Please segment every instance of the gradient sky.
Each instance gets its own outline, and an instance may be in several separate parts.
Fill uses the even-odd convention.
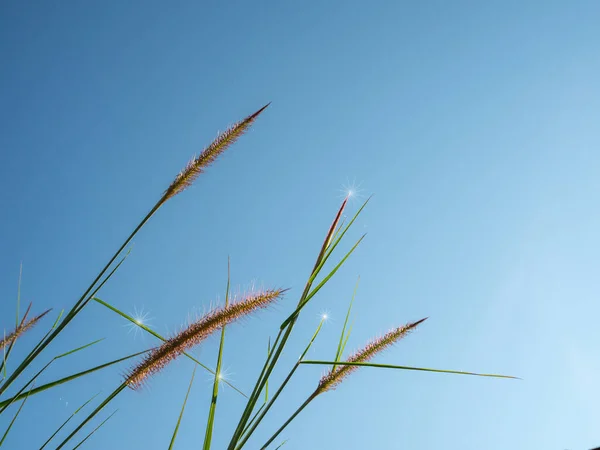
[[[318,324],[321,310],[331,316],[309,357],[331,359],[357,277],[361,275],[348,351],[392,327],[427,316],[431,319],[376,362],[510,374],[524,378],[517,381],[362,368],[335,391],[316,399],[282,435],[288,449],[588,449],[600,444],[599,326],[600,182],[600,3],[594,1],[410,2],[79,2],[3,1],[0,7],[0,296],[0,328],[13,327],[19,265],[23,262],[22,305],[32,300],[34,311],[68,309],[185,163],[228,124],[273,101],[251,130],[186,192],[167,203],[137,237],[130,258],[99,296],[128,312],[148,312],[151,326],[161,333],[172,332],[225,294],[227,256],[231,257],[233,287],[243,290],[252,284],[292,288],[278,307],[228,328],[224,359],[228,380],[249,392],[266,352],[267,342],[296,302],[347,185],[359,186],[363,197],[376,194],[337,255],[338,259],[365,230],[368,235],[351,259],[306,310],[271,385],[281,380]],[[90,449],[167,449],[194,364],[182,359],[154,378],[142,392],[125,391],[93,424],[97,424],[117,407],[120,411],[82,447]],[[106,340],[53,366],[43,375],[43,382],[156,345],[154,337],[131,333],[120,316],[92,303],[45,353],[43,360],[97,338]],[[36,449],[73,410],[96,392],[106,395],[119,384],[127,363],[30,398],[6,442],[6,449]],[[198,370],[175,448],[200,448],[212,389],[209,373]],[[247,448],[258,448],[314,388],[324,368],[311,366],[302,369]],[[234,390],[225,387],[219,398],[213,449],[224,449],[244,401]],[[50,318],[19,342],[8,365],[12,368],[52,322]],[[215,366],[217,338],[193,351],[204,363]],[[0,418],[2,433],[11,417]]]

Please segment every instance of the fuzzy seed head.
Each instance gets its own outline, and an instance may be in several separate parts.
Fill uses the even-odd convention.
[[[199,156],[193,158],[177,176],[163,195],[163,202],[178,194],[193,184],[197,177],[203,172],[205,168],[212,164],[218,157],[222,153],[250,128],[250,127],[256,119],[269,105],[269,103],[257,111],[231,126],[217,137],[212,143],[201,152]]]
[[[374,339],[367,344],[364,348],[356,352],[347,359],[347,362],[366,362],[370,360],[375,356],[393,345],[404,337],[426,319],[421,319],[419,321],[407,324],[391,330],[382,336]],[[346,377],[359,368],[359,366],[348,366],[344,365],[335,367],[322,377],[316,390],[314,396],[330,390],[335,389]]]
[[[265,290],[245,296],[242,300],[232,302],[227,306],[216,307],[189,325],[177,334],[149,352],[141,362],[130,371],[126,378],[127,383],[133,390],[141,387],[148,378],[162,369],[186,351],[199,344],[216,331],[228,324],[267,307],[280,298],[284,292],[281,288],[274,290]]]
[[[52,310],[50,308],[41,314],[27,321],[21,322],[11,333],[4,337],[0,341],[0,350],[6,347],[14,342],[17,338],[31,329],[48,313]]]

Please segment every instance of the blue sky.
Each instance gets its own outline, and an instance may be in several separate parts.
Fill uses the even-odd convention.
[[[306,310],[272,383],[282,378],[312,333],[324,309],[332,316],[310,354],[314,358],[331,358],[357,277],[361,275],[349,348],[360,348],[369,338],[399,324],[429,316],[420,329],[376,361],[408,365],[512,374],[524,378],[523,382],[370,369],[358,371],[337,390],[317,399],[281,436],[290,439],[284,448],[471,449],[541,448],[586,449],[599,445],[598,420],[599,265],[600,117],[600,5],[596,2],[264,2],[26,2],[10,2],[0,5],[0,201],[3,211],[0,222],[0,327],[13,326],[19,264],[23,263],[22,299],[35,310],[69,308],[190,157],[230,123],[273,101],[251,130],[186,192],[170,201],[137,237],[130,258],[100,296],[129,313],[144,308],[157,332],[168,333],[224,295],[228,255],[235,288],[283,286],[292,289],[276,308],[228,328],[224,364],[230,381],[249,392],[269,339],[295,304],[346,185],[359,185],[363,195],[376,194],[346,242],[346,248],[365,231],[369,234],[348,263]],[[118,407],[118,414],[86,444],[87,448],[166,448],[194,366],[182,359],[154,378],[143,392],[125,392],[99,420]],[[103,336],[104,342],[55,366],[44,375],[47,381],[157,344],[153,337],[130,334],[122,319],[92,303],[45,354],[45,358]],[[118,385],[127,364],[30,398],[5,445],[8,449],[37,448],[76,407],[99,390],[105,395]],[[208,372],[198,372],[175,448],[199,448],[203,438],[211,388]],[[248,448],[259,447],[314,388],[323,368],[304,367]],[[244,402],[232,389],[223,389],[217,412],[214,449],[224,448]],[[18,343],[9,370],[43,333],[50,319]],[[203,361],[214,366],[218,341],[214,338],[193,352]]]

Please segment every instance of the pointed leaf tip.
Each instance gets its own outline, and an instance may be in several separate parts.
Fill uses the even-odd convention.
[[[270,106],[271,102],[266,103],[264,106],[254,113],[247,119],[249,119],[251,120],[255,118],[259,115],[266,109]]]

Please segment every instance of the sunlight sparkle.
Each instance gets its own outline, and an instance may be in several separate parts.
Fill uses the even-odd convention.
[[[340,190],[341,194],[340,197],[344,199],[353,200],[358,200],[362,198],[362,190],[361,188],[362,182],[357,183],[355,178],[351,183],[348,178],[346,182]]]
[[[142,328],[139,327],[142,325],[149,325],[152,319],[150,317],[149,312],[145,311],[143,307],[139,309],[134,306],[134,313],[129,315],[134,319],[135,323],[129,322],[123,326],[128,327],[128,333],[133,332],[134,336],[134,340],[137,336],[139,332],[143,337],[144,333]]]

